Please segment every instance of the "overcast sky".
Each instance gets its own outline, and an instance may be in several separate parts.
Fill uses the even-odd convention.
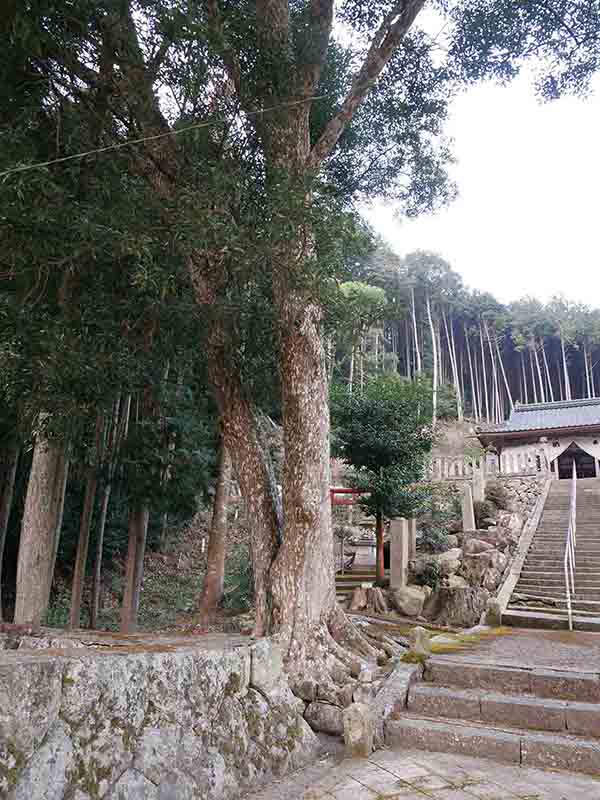
[[[455,140],[454,151],[459,162],[453,169],[460,196],[447,210],[412,221],[398,220],[393,207],[375,204],[366,213],[372,225],[401,255],[418,248],[435,250],[448,259],[470,287],[489,291],[504,302],[529,294],[544,300],[561,291],[572,299],[600,306],[600,82],[596,83],[595,95],[587,100],[568,98],[549,104],[539,104],[530,83],[523,77],[504,88],[488,84],[471,89],[454,102],[448,132]]]

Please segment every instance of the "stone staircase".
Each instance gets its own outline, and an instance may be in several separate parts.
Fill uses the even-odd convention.
[[[539,526],[530,547],[518,581],[502,619],[503,624],[521,627],[568,628],[568,623],[564,568],[564,557],[569,518],[571,481],[563,480],[552,483]],[[577,483],[577,541],[575,583],[576,593],[572,601],[574,628],[582,630],[600,630],[600,479],[580,479]]]
[[[386,742],[389,746],[479,756],[531,767],[560,769],[600,776],[600,664],[595,665],[596,672],[566,672],[544,668],[522,668],[467,662],[446,657],[435,657],[427,662],[423,682],[413,683],[408,692],[406,707],[386,722]]]
[[[336,596],[339,603],[344,604],[355,588],[359,587],[364,583],[375,583],[376,575],[374,567],[358,567],[344,573],[345,574],[337,573],[335,578],[336,588]],[[385,575],[389,578],[389,571],[386,569]]]

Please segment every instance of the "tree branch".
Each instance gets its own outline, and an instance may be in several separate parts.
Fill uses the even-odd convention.
[[[328,123],[311,151],[307,164],[310,171],[316,172],[324,160],[330,155],[347,125],[351,120],[372,86],[396,51],[400,43],[424,5],[426,0],[404,0],[396,5],[386,18],[374,37],[364,62],[354,78],[349,92],[344,101],[340,110]]]

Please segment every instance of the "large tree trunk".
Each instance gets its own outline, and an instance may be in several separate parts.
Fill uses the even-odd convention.
[[[218,473],[209,540],[207,558],[207,569],[198,606],[201,626],[206,626],[214,616],[216,610],[222,601],[224,588],[225,556],[225,551],[227,531],[227,516],[231,477],[231,459],[227,450],[221,442],[219,457]]]
[[[39,624],[45,616],[48,606],[57,544],[62,519],[68,462],[65,442],[58,440],[49,440],[39,434],[35,444],[22,522],[17,569],[16,598],[14,622]]]
[[[73,576],[69,626],[71,629],[80,627],[80,616],[90,535],[91,525],[97,486],[97,476],[95,467],[90,467],[87,475],[83,508],[81,516],[78,542]]]
[[[312,627],[324,621],[335,607],[334,558],[331,519],[330,491],[329,398],[321,331],[322,309],[286,283],[280,271],[275,270],[275,295],[280,325],[280,361],[285,459],[283,474],[283,510],[285,535],[272,569],[273,609],[274,620],[293,650],[308,641]],[[293,659],[291,650],[287,655]]]
[[[136,631],[142,578],[143,574],[143,566],[149,517],[149,508],[145,505],[141,504],[133,507],[129,513],[129,537],[121,616],[120,632],[125,633],[132,633]]]
[[[3,559],[8,526],[14,490],[16,471],[18,462],[19,448],[15,446],[7,448],[0,453],[0,622],[3,622],[2,589],[2,581]]]

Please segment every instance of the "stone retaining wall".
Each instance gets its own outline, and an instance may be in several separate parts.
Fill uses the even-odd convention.
[[[9,800],[186,800],[227,800],[244,796],[252,786],[313,760],[317,752],[317,738],[303,718],[304,705],[291,694],[283,672],[280,652],[266,639],[252,646],[225,636],[196,639],[113,640],[87,641],[66,638],[12,637],[0,634],[0,796]]]
[[[493,480],[498,482],[506,489],[511,505],[510,509],[526,518],[531,515],[547,481],[547,475],[543,474],[537,474],[535,475],[511,476],[496,475]]]

